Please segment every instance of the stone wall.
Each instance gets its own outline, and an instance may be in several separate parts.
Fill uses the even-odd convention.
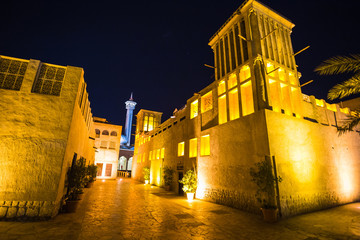
[[[0,201],[0,219],[15,220],[13,219],[22,220],[32,219],[41,220],[47,219],[58,214],[56,210],[60,202],[50,201]]]

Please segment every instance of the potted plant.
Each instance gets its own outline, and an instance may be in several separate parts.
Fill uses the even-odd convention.
[[[261,210],[263,214],[265,221],[270,222],[275,222],[277,219],[277,214],[278,210],[275,203],[275,186],[276,181],[280,182],[283,180],[280,176],[276,178],[273,173],[273,169],[269,158],[255,164],[257,168],[250,168],[250,174],[252,178],[251,180],[257,185],[256,199],[257,199],[261,206]]]
[[[188,201],[192,201],[194,198],[194,194],[196,190],[197,186],[197,176],[195,170],[188,170],[183,177],[181,181],[180,179],[179,182],[183,184],[183,190],[187,195],[187,197]]]
[[[87,188],[93,187],[92,186],[93,184],[96,179],[97,171],[97,166],[93,164],[89,164],[91,165],[88,165],[86,171],[87,169],[87,180],[88,180],[86,185],[84,186]]]
[[[170,189],[170,187],[173,181],[173,175],[175,171],[173,171],[175,170],[169,167],[164,167],[163,170],[163,176],[165,188],[166,191],[169,191]]]
[[[144,167],[143,169],[143,173],[145,182],[145,184],[149,184],[150,176],[150,169],[148,167]]]
[[[79,194],[81,193],[84,182],[85,174],[86,170],[83,159],[76,160],[72,167],[68,169],[67,176],[67,193],[65,198],[66,200],[66,207],[65,207],[67,212],[75,212],[79,202]]]

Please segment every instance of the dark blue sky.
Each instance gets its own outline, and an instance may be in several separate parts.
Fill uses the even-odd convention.
[[[191,96],[212,82],[213,70],[203,66],[204,62],[213,66],[213,56],[211,48],[207,45],[209,39],[243,1],[206,1],[198,0],[188,1],[160,0],[158,1],[99,1],[95,2],[37,1],[10,1],[2,7],[0,26],[0,54],[27,59],[36,59],[53,64],[78,66],[84,68],[93,114],[100,117],[105,117],[111,122],[124,125],[126,112],[124,103],[133,91],[137,104],[136,113],[141,108],[164,112],[163,121],[167,119],[175,108],[181,108]],[[304,93],[324,99],[331,86],[346,78],[339,75],[335,78],[318,76],[312,71],[321,61],[336,55],[347,55],[351,53],[360,53],[359,14],[360,1],[356,0],[341,1],[335,0],[289,0],[263,0],[262,2],[289,19],[296,25],[292,35],[293,47],[295,52],[310,44],[312,48],[295,57],[303,77],[299,80],[303,83],[313,79],[315,82],[302,89]]]

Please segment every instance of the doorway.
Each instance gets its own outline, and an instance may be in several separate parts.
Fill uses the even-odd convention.
[[[184,196],[184,193],[182,187],[183,189],[183,184],[179,182],[178,183],[178,193],[180,196]],[[182,180],[183,176],[183,172],[178,172],[178,180]]]

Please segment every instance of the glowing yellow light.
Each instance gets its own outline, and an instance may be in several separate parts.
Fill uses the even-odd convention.
[[[326,103],[327,109],[332,111],[337,112],[336,104],[330,104]]]
[[[226,99],[226,94],[224,94],[224,95],[218,98],[218,108],[219,124],[221,124],[227,122],[227,116]]]
[[[190,117],[191,119],[197,117],[198,115],[198,100],[197,100],[193,102],[192,102],[190,106],[191,110],[190,108]]]
[[[349,108],[340,108],[340,112],[344,113],[345,114],[349,115],[349,112],[350,114]]]
[[[201,136],[200,150],[201,156],[211,155],[210,154],[210,136],[208,135],[203,135],[205,136]]]
[[[145,116],[144,119],[144,126],[143,130],[146,131],[148,130],[148,116]]]
[[[155,117],[151,116],[149,117],[148,130],[148,131],[152,131],[154,128],[154,118]]]
[[[192,138],[194,139],[190,139],[189,144],[189,157],[197,157],[197,138]]]
[[[245,116],[250,114],[254,112],[253,95],[252,89],[252,85],[251,81],[249,81],[241,85],[241,95],[242,111],[242,115]]]
[[[289,80],[291,84],[296,85],[297,85],[297,83],[296,78],[294,73],[290,72],[289,73]]]
[[[156,155],[156,159],[160,159],[160,149],[157,149]]]
[[[218,86],[218,95],[219,95],[223,94],[226,90],[225,83],[224,79],[223,81],[220,82]]]
[[[184,156],[184,152],[185,142],[182,142],[178,143],[178,156]]]
[[[238,94],[238,90],[237,88],[229,92],[229,116],[230,120],[233,120],[239,118],[239,101]]]
[[[280,112],[281,111],[280,100],[279,94],[278,85],[277,81],[274,80],[269,78],[269,96],[271,105],[273,109],[273,111],[278,112]]]
[[[233,73],[229,76],[228,83],[228,88],[230,89],[236,86],[237,84],[237,77],[235,73]]]
[[[164,156],[165,148],[162,148],[161,151],[161,157],[163,160]]]
[[[286,77],[284,69],[280,68],[278,70],[279,78],[281,81],[285,81],[286,79]]]
[[[322,107],[324,107],[324,101],[323,100],[315,99],[316,101],[316,105]]]
[[[246,65],[242,67],[240,71],[240,82],[242,82],[250,78],[251,77],[251,73],[249,65]]]
[[[105,179],[103,179],[102,182],[105,182]]]

